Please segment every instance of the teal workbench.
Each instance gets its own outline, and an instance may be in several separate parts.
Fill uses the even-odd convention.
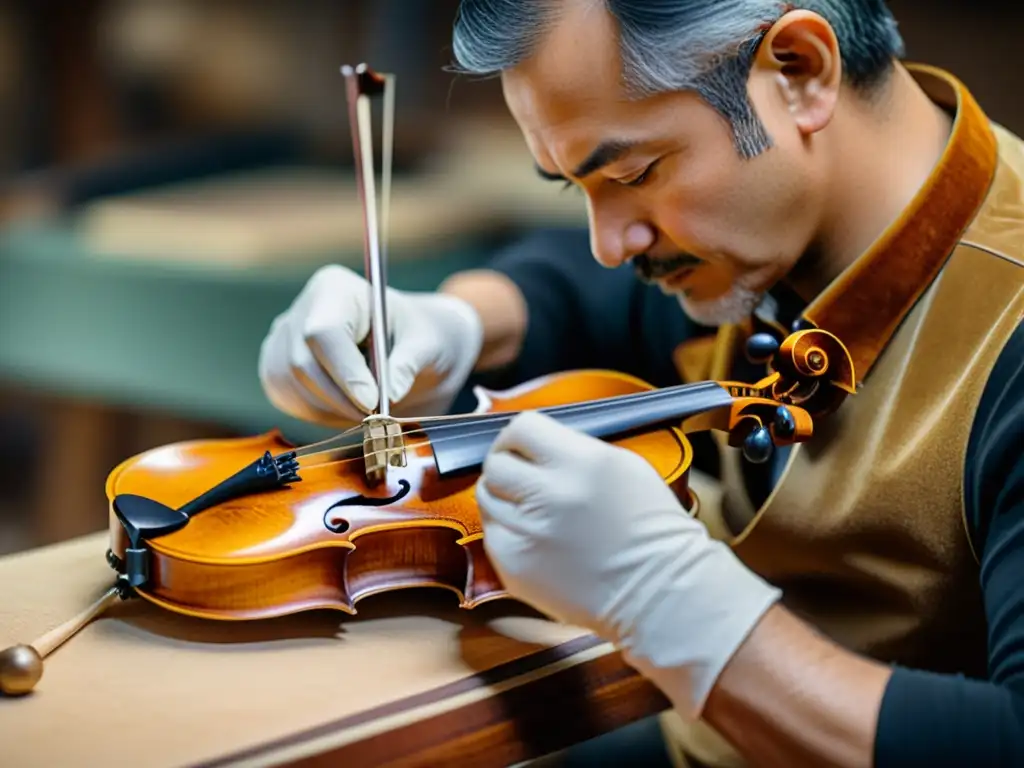
[[[247,434],[279,426],[293,440],[319,439],[325,431],[283,416],[266,401],[256,376],[259,346],[273,318],[289,305],[312,273],[324,262],[342,263],[362,271],[362,252],[335,253],[316,257],[283,255],[276,264],[233,266],[99,255],[85,248],[71,220],[13,227],[0,234],[0,381],[60,396],[91,399],[118,408],[151,410],[221,424]],[[432,246],[433,250],[412,255],[396,249],[391,255],[389,282],[398,288],[432,290],[451,272],[480,264],[493,251],[484,241]]]

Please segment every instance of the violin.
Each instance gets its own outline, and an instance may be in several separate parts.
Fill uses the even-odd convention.
[[[752,462],[767,461],[775,447],[809,439],[815,419],[832,412],[856,388],[852,358],[837,336],[809,327],[781,338],[769,333],[754,334],[747,343],[748,358],[768,365],[769,375],[754,384],[713,380],[659,389],[631,376],[604,370],[572,371],[543,377],[503,392],[476,388],[477,408],[470,414],[413,418],[391,416],[386,398],[361,424],[321,442],[294,446],[277,430],[251,437],[189,441],[158,447],[121,462],[107,478],[110,544],[106,556],[116,582],[96,604],[31,645],[19,645],[0,653],[0,690],[9,695],[30,693],[42,675],[44,657],[119,600],[141,599],[167,611],[210,620],[257,620],[324,608],[355,615],[358,601],[389,590],[430,587],[451,590],[464,610],[508,596],[486,554],[474,487],[493,440],[517,413],[536,409],[575,429],[643,456],[675,492],[685,514],[699,515],[699,499],[687,483],[693,452],[687,434],[717,429]],[[393,79],[362,66],[343,67],[365,223],[366,268],[373,307],[368,356],[382,393],[387,388],[386,266],[372,176],[364,171],[373,159],[369,138],[369,97],[388,91]],[[385,151],[385,179],[390,175],[389,153]]]

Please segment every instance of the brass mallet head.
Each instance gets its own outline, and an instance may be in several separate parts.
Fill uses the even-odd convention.
[[[17,696],[26,694],[32,691],[42,676],[43,670],[43,659],[34,647],[27,645],[15,645],[0,652],[0,692],[9,696]]]

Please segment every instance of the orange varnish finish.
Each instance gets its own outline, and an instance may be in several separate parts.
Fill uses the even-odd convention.
[[[475,488],[477,473],[446,480],[437,476],[430,445],[413,424],[405,424],[407,466],[389,469],[386,483],[374,488],[367,485],[362,458],[300,467],[301,483],[226,502],[199,513],[181,530],[146,542],[152,554],[149,583],[137,593],[166,609],[190,615],[227,620],[258,619],[325,607],[354,614],[356,601],[378,592],[413,587],[446,588],[456,593],[463,608],[507,596],[484,551]],[[138,494],[178,508],[269,450],[275,455],[293,448],[277,431],[249,438],[184,442],[157,448],[126,460],[109,475],[106,488],[110,509],[111,550],[122,559],[127,539],[111,505],[118,494]],[[554,375],[502,393],[479,390],[479,412],[520,411],[636,393],[654,389],[636,378],[604,371],[585,371]],[[682,430],[665,428],[612,442],[647,459],[690,511],[696,502],[686,485],[693,452]],[[329,519],[345,519],[349,528],[340,534],[326,528],[323,515],[332,504],[348,497],[389,498],[399,493],[405,480],[410,491],[394,504],[338,507]]]

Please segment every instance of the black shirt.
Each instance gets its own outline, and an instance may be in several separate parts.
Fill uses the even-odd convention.
[[[990,374],[971,430],[965,467],[964,488],[969,533],[980,561],[980,581],[988,622],[989,673],[983,680],[896,667],[883,698],[875,745],[876,767],[923,765],[1024,766],[1024,327],[1018,326]],[[672,352],[681,341],[716,332],[689,319],[674,298],[638,281],[628,266],[613,270],[602,267],[592,258],[586,231],[552,230],[533,234],[498,254],[491,266],[511,278],[520,288],[528,304],[529,324],[520,357],[506,369],[476,378],[471,383],[499,389],[557,371],[592,367],[614,369],[636,376],[658,387],[680,383]],[[714,472],[715,457],[710,441],[694,435],[695,466]]]

